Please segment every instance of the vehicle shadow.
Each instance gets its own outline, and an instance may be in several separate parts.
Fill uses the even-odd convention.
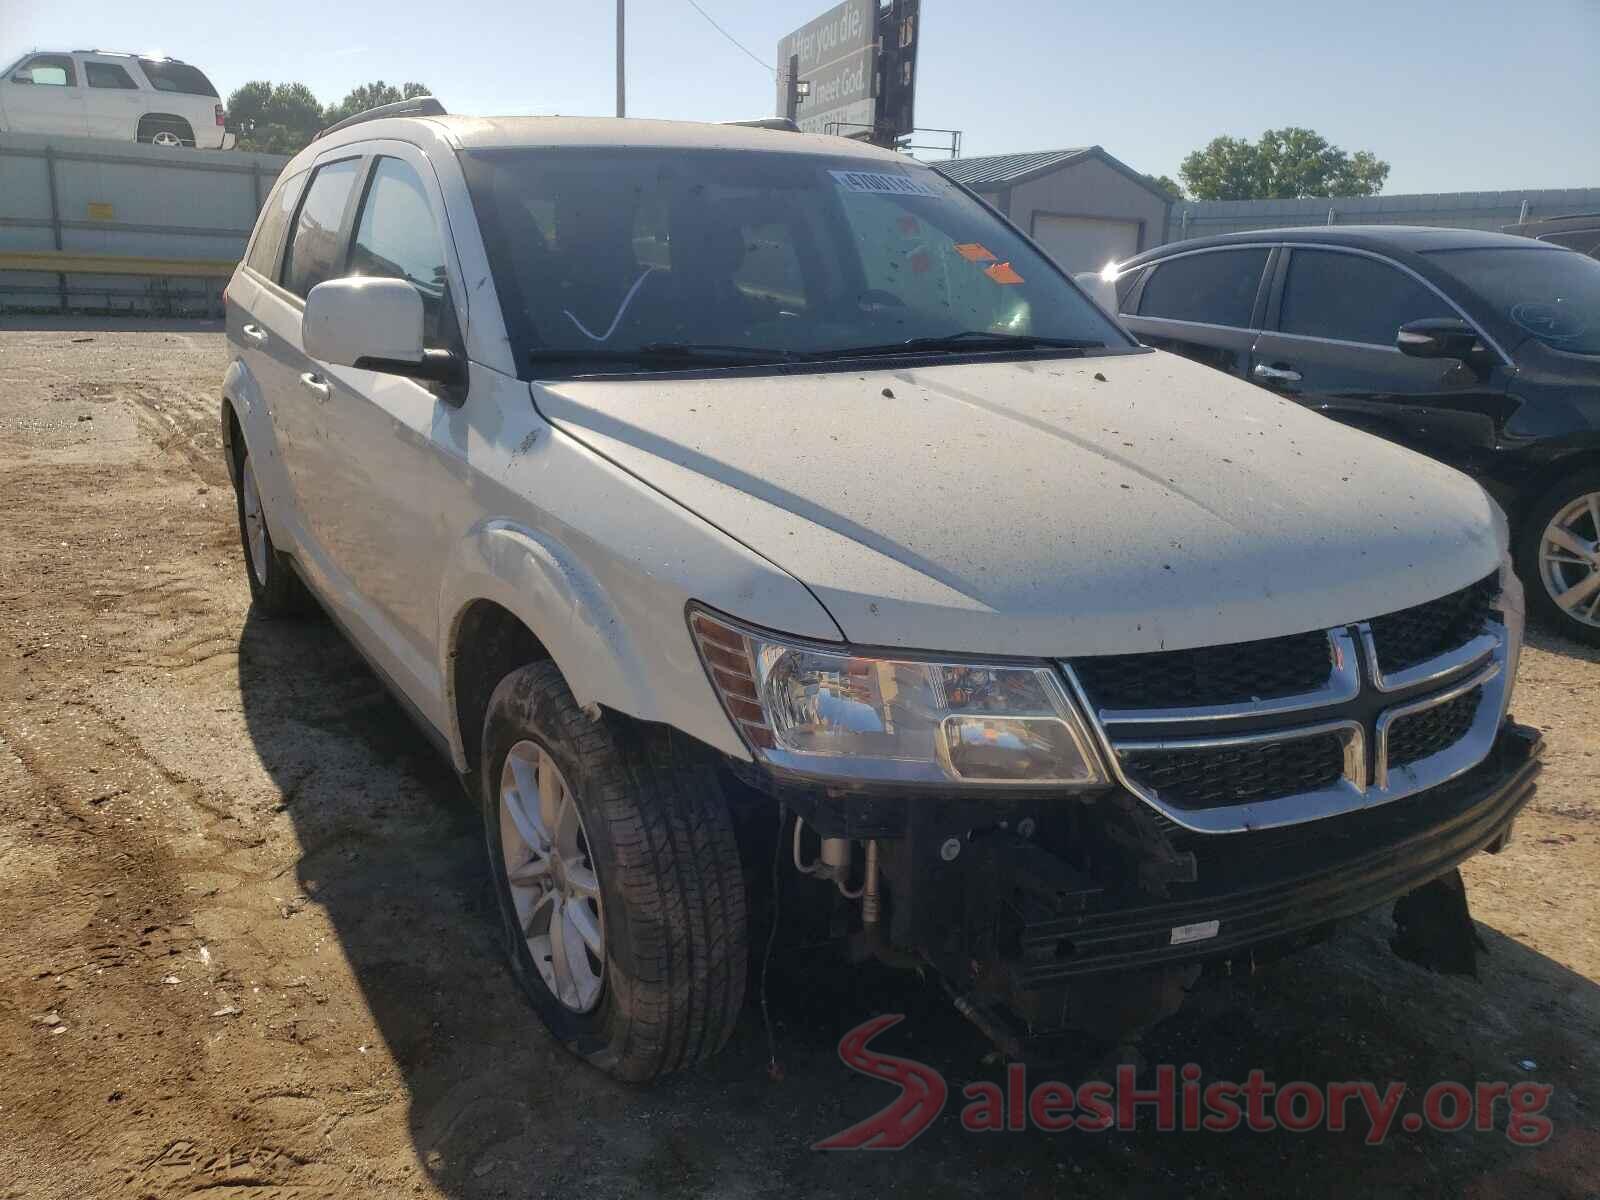
[[[1581,1158],[1600,1149],[1592,1131],[1600,1093],[1600,987],[1487,926],[1480,980],[1434,976],[1389,952],[1387,914],[1371,914],[1321,945],[1252,976],[1201,981],[1185,1011],[1145,1038],[1147,1064],[1198,1062],[1209,1079],[1242,1080],[1256,1067],[1272,1080],[1542,1081],[1558,1087],[1548,1111],[1556,1134],[1539,1152],[1509,1143],[1502,1104],[1494,1132],[1395,1132],[1384,1146],[1365,1147],[1366,1120],[1354,1111],[1347,1133],[1160,1133],[1147,1107],[1134,1133],[967,1133],[961,1126],[964,1084],[1006,1080],[1005,1069],[932,981],[881,966],[846,966],[821,954],[780,956],[766,988],[783,1078],[773,1081],[760,1008],[751,995],[729,1047],[714,1063],[647,1089],[615,1084],[551,1044],[503,965],[475,809],[463,796],[452,772],[327,622],[264,622],[253,611],[238,643],[244,711],[255,750],[280,789],[302,851],[296,870],[303,895],[324,911],[409,1096],[408,1124],[419,1174],[447,1197],[556,1195],[631,1196],[1198,1194],[1274,1196],[1293,1186],[1382,1194],[1583,1195]],[[881,1013],[906,1014],[873,1048],[933,1065],[950,1084],[943,1115],[904,1154],[813,1153],[811,1144],[873,1114],[896,1097],[894,1087],[843,1067],[835,1049],[846,1030]],[[1081,1083],[1094,1067],[1087,1057],[1028,1077]],[[758,922],[749,939],[758,954],[768,928]],[[788,889],[821,886],[789,876]]]
[[[1567,637],[1547,630],[1537,625],[1530,625],[1526,633],[1526,644],[1540,650],[1591,663],[1600,663],[1600,647],[1590,646]]]

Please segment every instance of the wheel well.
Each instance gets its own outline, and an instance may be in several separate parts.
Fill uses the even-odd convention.
[[[466,608],[457,622],[450,663],[455,710],[468,774],[478,771],[482,731],[490,698],[498,684],[512,671],[533,662],[552,658],[542,643],[513,613],[492,601],[477,600]]]
[[[187,131],[192,139],[194,135],[193,128],[187,119],[177,114],[161,113],[146,113],[141,116],[139,126],[141,132],[151,125],[176,125]]]
[[[224,400],[223,405],[225,416],[225,428],[224,433],[230,473],[236,483],[245,451],[242,428],[231,400]]]

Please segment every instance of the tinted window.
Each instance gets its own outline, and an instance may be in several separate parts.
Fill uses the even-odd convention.
[[[455,348],[455,323],[451,307],[444,250],[421,180],[409,165],[392,157],[379,158],[363,206],[349,264],[349,274],[403,279],[414,285],[422,295],[424,311],[424,344],[430,348]]]
[[[1140,315],[1245,328],[1249,327],[1261,277],[1269,252],[1264,248],[1197,253],[1157,263],[1142,292]]]
[[[1585,355],[1600,355],[1600,261],[1571,251],[1531,246],[1526,249],[1515,247],[1427,252],[1428,259],[1494,307],[1521,332],[1557,349]]]
[[[1118,312],[1126,312],[1128,298],[1146,271],[1142,268],[1126,272],[1119,276],[1115,283],[1115,293],[1118,300]]]
[[[1442,298],[1408,274],[1373,258],[1347,253],[1297,249],[1292,252],[1283,293],[1279,327],[1281,332],[1393,347],[1399,326],[1414,320],[1458,315]]]
[[[283,267],[283,286],[302,298],[316,285],[336,276],[342,255],[339,237],[343,213],[360,164],[360,159],[346,159],[320,167],[314,172],[295,224]]]
[[[28,76],[24,73],[31,73],[32,84],[52,86],[76,86],[76,78],[72,59],[65,56],[41,55],[32,59],[13,75],[23,75],[26,82]]]
[[[304,178],[302,173],[281,183],[269,198],[248,256],[247,265],[269,279],[277,279],[276,269],[282,247],[284,235]]]
[[[513,340],[524,353],[540,350],[540,372],[564,369],[546,364],[602,350],[613,362],[656,342],[684,343],[786,355],[840,355],[921,338],[988,332],[1082,339],[1122,348],[1127,339],[1038,252],[947,180],[919,164],[819,153],[601,148],[590,150],[469,150],[461,156]]]
[[[1562,247],[1573,249],[1585,254],[1600,255],[1600,227],[1597,228],[1544,235],[1539,240]]]
[[[129,74],[120,66],[113,64],[89,61],[84,63],[84,69],[87,85],[93,88],[106,88],[128,90],[135,90],[137,86]]]
[[[140,65],[155,91],[217,97],[219,93],[201,71],[188,64],[139,59]]]

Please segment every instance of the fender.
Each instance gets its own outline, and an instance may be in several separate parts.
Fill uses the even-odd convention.
[[[231,410],[236,419],[247,448],[256,454],[255,474],[263,499],[268,531],[276,548],[292,552],[298,541],[285,525],[287,488],[275,433],[256,378],[240,358],[236,357],[229,362],[224,375],[219,415],[222,441],[229,475],[234,488],[238,489],[237,456],[228,419]]]
[[[602,705],[641,719],[670,720],[685,732],[740,758],[749,755],[722,713],[699,664],[680,608],[665,612],[656,627],[634,631],[601,582],[564,547],[549,536],[501,517],[482,521],[459,543],[445,572],[440,607],[444,705],[451,755],[459,772],[468,769],[457,710],[455,655],[461,622],[469,606],[482,599],[496,603],[518,617],[548,650],[582,707]],[[676,675],[678,683],[705,689],[703,703],[683,704],[657,686],[663,674]],[[701,713],[715,720],[696,719]]]

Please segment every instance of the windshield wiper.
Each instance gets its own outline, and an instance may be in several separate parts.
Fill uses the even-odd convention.
[[[666,364],[724,365],[761,364],[796,360],[803,357],[796,352],[782,349],[723,344],[672,342],[654,342],[631,348],[532,348],[527,356],[531,363],[624,363],[644,366]]]
[[[966,330],[946,335],[915,337],[896,342],[845,348],[835,352],[839,357],[862,356],[883,356],[909,352],[944,351],[958,352],[981,348],[1008,350],[1082,350],[1105,347],[1102,340],[1028,335],[982,330]]]

